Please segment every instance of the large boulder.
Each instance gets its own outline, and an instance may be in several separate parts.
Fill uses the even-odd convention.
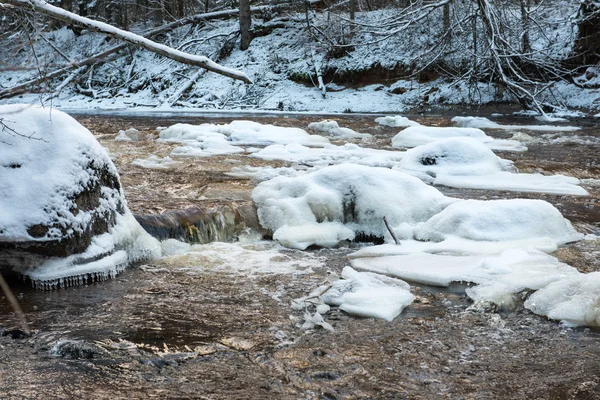
[[[86,279],[103,279],[114,275],[132,262],[158,255],[160,250],[159,243],[148,235],[139,225],[128,210],[116,169],[106,152],[88,130],[67,114],[54,109],[23,105],[0,106],[0,146],[3,156],[0,162],[0,269],[9,269],[29,277],[35,283],[44,287],[53,287],[82,281]]]

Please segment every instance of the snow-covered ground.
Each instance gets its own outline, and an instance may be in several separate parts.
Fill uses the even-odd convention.
[[[512,100],[506,91],[496,89],[485,82],[470,83],[466,80],[451,81],[444,78],[420,81],[414,78],[387,78],[382,69],[420,69],[437,53],[428,51],[438,30],[426,23],[403,33],[401,41],[396,35],[382,41],[367,32],[359,33],[360,39],[371,44],[357,47],[342,57],[330,57],[306,30],[304,15],[280,16],[271,21],[254,20],[255,24],[284,24],[269,35],[255,38],[247,51],[241,51],[235,42],[230,53],[222,51],[238,27],[236,20],[214,20],[205,26],[181,27],[169,33],[165,39],[167,44],[194,54],[205,55],[218,61],[226,67],[244,71],[255,83],[248,85],[210,72],[198,74],[198,68],[185,66],[142,50],[134,49],[130,56],[121,56],[83,71],[80,79],[69,83],[57,93],[27,94],[8,99],[0,99],[0,103],[37,103],[41,100],[63,110],[122,110],[131,109],[165,111],[172,110],[269,110],[323,112],[402,112],[413,107],[434,104],[479,104]],[[119,44],[101,34],[86,32],[79,36],[66,28],[40,33],[46,40],[35,40],[34,50],[41,67],[50,69],[65,62],[64,58],[80,60]],[[570,52],[573,33],[565,16],[574,14],[577,8],[570,2],[561,2],[550,7],[538,7],[548,23],[539,35],[530,39],[542,58],[547,52],[555,59],[565,58]],[[0,47],[0,59],[11,61],[0,75],[0,88],[11,88],[14,84],[38,77],[38,70],[31,67],[31,51],[28,46],[29,39],[24,32],[17,32],[4,40],[4,45]],[[567,107],[598,109],[600,90],[560,81],[549,86],[545,100]],[[316,61],[327,71],[336,71],[326,77],[325,83],[329,90],[325,99],[317,87],[311,50],[316,50]],[[357,22],[376,26],[389,17],[388,9],[357,14]],[[454,51],[446,60],[448,64],[459,66],[469,62],[470,52]],[[175,96],[191,77],[196,77],[195,84],[180,97]],[[327,15],[313,15],[316,24],[328,25]],[[371,78],[378,74],[382,77],[369,80],[379,83],[355,83],[362,75]],[[132,31],[143,32],[147,26],[133,26]],[[53,82],[56,88],[67,75]],[[56,53],[48,43],[60,49],[62,54]]]

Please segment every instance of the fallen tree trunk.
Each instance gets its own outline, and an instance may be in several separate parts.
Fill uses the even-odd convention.
[[[182,63],[197,66],[228,77],[248,83],[252,83],[252,80],[243,72],[222,66],[203,56],[194,55],[177,50],[144,37],[127,31],[122,30],[111,25],[83,17],[51,5],[41,0],[2,0],[2,3],[9,4],[21,8],[31,8],[35,11],[66,22],[72,24],[80,25],[90,30],[103,33],[110,36],[143,48],[155,53]]]
[[[128,43],[123,43],[96,54],[87,59],[72,63],[62,68],[15,86],[0,91],[0,99],[27,93],[29,89],[44,82],[61,76],[76,68],[97,63],[101,63],[110,60],[117,53],[127,48]],[[185,25],[223,18],[231,17],[237,15],[239,11],[238,9],[230,9],[215,12],[203,13],[177,20],[148,31],[143,34],[144,36],[151,37]],[[250,8],[252,12],[261,12],[271,6],[258,6]]]

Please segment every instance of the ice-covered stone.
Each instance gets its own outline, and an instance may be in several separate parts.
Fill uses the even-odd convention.
[[[528,239],[548,237],[560,244],[580,240],[583,236],[575,231],[571,224],[554,206],[544,200],[510,199],[508,200],[469,200],[461,201],[451,205],[425,222],[416,226],[414,230],[416,239],[422,240],[441,241],[454,236],[472,240],[489,241],[498,241]]]
[[[291,228],[308,224],[337,222],[343,224],[357,235],[365,239],[376,237],[383,238],[387,231],[382,219],[386,216],[392,228],[404,223],[411,225],[425,221],[456,200],[446,197],[438,191],[415,178],[403,173],[382,168],[368,167],[350,164],[343,164],[324,168],[305,175],[294,177],[279,177],[259,184],[253,192],[253,199],[257,207],[259,220],[263,227],[272,231],[281,239],[286,240],[277,230],[287,225],[286,231],[293,233]],[[312,242],[316,242],[321,234],[321,230],[316,230]],[[302,241],[307,244],[311,241],[307,235]]]

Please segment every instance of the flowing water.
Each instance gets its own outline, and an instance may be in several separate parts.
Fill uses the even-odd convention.
[[[592,329],[569,329],[521,308],[503,314],[472,312],[462,284],[445,289],[422,286],[412,288],[417,300],[392,322],[351,317],[335,309],[326,317],[337,332],[303,331],[292,320],[302,314],[290,309],[290,300],[305,295],[349,263],[345,256],[361,245],[352,243],[349,248],[300,251],[282,249],[254,234],[238,243],[214,245],[213,241],[233,241],[242,231],[259,229],[251,199],[252,181],[225,175],[235,166],[283,166],[282,162],[267,162],[238,155],[178,159],[184,163],[167,170],[144,169],[130,164],[133,159],[169,155],[174,145],[155,141],[158,127],[181,123],[227,123],[238,119],[305,128],[309,123],[325,119],[320,116],[290,115],[178,114],[123,115],[118,114],[75,115],[108,148],[120,172],[129,206],[145,228],[160,239],[171,237],[197,244],[190,253],[131,268],[110,281],[52,291],[33,291],[28,283],[10,282],[34,334],[26,339],[0,338],[0,388],[3,398],[274,398],[342,399],[349,398],[591,398],[600,391],[600,332]],[[556,134],[530,132],[529,152],[498,154],[514,161],[520,171],[570,175],[583,179],[590,196],[584,197],[440,188],[447,195],[462,198],[541,198],[554,204],[581,232],[600,234],[600,164],[600,128],[594,119],[570,121],[583,130]],[[559,249],[555,255],[583,272],[600,271],[600,241],[587,240]],[[343,126],[374,135],[366,145],[388,150],[398,128],[378,126],[371,115],[346,115],[333,117]],[[58,340],[82,341],[96,349],[92,358],[59,352],[63,357],[49,356]],[[450,111],[433,114],[408,116],[424,125],[450,125]],[[152,139],[132,142],[114,142],[115,134],[132,126]],[[0,301],[0,326],[9,331],[17,322],[7,301]],[[509,116],[495,120],[507,124],[540,124],[532,118]],[[492,137],[509,138],[515,132],[491,131]],[[475,114],[473,110],[453,110],[457,113]],[[264,265],[275,265],[275,271],[265,271]]]

